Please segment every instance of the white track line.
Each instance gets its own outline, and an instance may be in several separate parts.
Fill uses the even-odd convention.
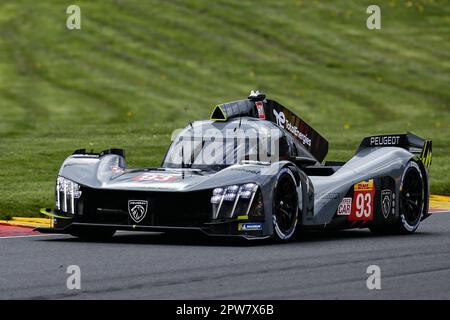
[[[447,211],[434,211],[429,213],[434,214],[439,214],[446,213],[446,214],[450,213],[450,211],[446,210]]]
[[[1,237],[0,235],[0,240],[3,239],[23,238],[34,237],[41,237],[58,236],[68,236],[64,234],[43,234],[41,235],[27,235],[17,236],[13,236]]]

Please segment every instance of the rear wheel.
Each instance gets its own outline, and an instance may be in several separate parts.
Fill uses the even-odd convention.
[[[276,183],[273,202],[273,218],[274,236],[277,241],[288,241],[293,239],[295,235],[299,216],[297,188],[295,178],[291,170],[286,168],[281,170]]]
[[[412,161],[411,161],[404,173],[402,183],[400,190],[400,218],[399,231],[402,233],[412,233],[416,231],[420,223],[424,207],[425,192],[424,183],[421,171],[417,163]]]
[[[81,229],[72,232],[71,235],[85,241],[103,241],[110,240],[114,234],[115,234],[116,230],[103,230]]]
[[[408,162],[408,164],[403,174],[400,187],[399,198],[399,218],[396,223],[391,225],[371,227],[371,231],[375,233],[385,233],[408,234],[414,233],[417,229],[420,223],[424,208],[425,198],[426,194],[425,189],[425,185],[423,176],[419,166],[415,161]]]

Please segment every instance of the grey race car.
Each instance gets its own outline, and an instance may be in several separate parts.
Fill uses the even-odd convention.
[[[66,233],[85,239],[110,238],[117,230],[169,232],[195,231],[214,236],[226,236],[256,239],[274,238],[279,241],[290,241],[299,230],[315,229],[320,230],[358,228],[368,228],[374,232],[414,233],[421,221],[428,217],[429,190],[428,169],[431,164],[431,141],[422,139],[410,133],[364,137],[354,156],[347,162],[323,161],[328,151],[328,142],[304,121],[288,109],[258,92],[252,92],[247,99],[218,105],[214,109],[210,120],[192,122],[176,136],[166,154],[160,168],[129,169],[126,165],[124,151],[120,149],[110,149],[97,154],[78,149],[64,161],[57,177],[54,210],[42,208],[41,212],[53,218],[53,228],[37,228],[42,233]]]

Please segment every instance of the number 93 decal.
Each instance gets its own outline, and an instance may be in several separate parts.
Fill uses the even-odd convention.
[[[348,218],[351,221],[373,221],[373,209],[374,191],[375,191],[373,178],[371,180],[358,183],[354,185],[354,194],[351,213]]]

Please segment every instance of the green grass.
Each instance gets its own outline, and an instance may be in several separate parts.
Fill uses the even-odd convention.
[[[329,159],[344,160],[350,158],[364,135],[410,131],[434,141],[431,188],[434,193],[450,193],[450,43],[450,6],[448,1],[382,1],[382,31],[370,31],[365,27],[366,9],[372,1],[244,1],[240,0],[204,1],[156,1],[128,0],[76,1],[82,12],[82,31],[68,31],[65,27],[66,7],[74,2],[51,0],[1,0],[0,9],[0,215],[35,215],[40,207],[52,206],[54,180],[61,163],[73,150],[84,147],[98,151],[110,147],[126,148],[129,166],[147,166],[159,164],[174,129],[184,126],[189,120],[207,118],[214,104],[246,97],[249,91],[257,88],[295,111],[330,140]]]

